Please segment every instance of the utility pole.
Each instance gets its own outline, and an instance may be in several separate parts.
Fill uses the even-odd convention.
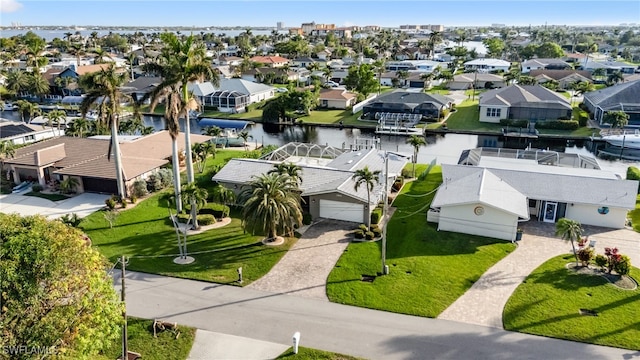
[[[123,317],[124,321],[122,329],[122,360],[128,360],[127,327],[127,318],[125,296],[125,273],[126,263],[124,255],[120,258],[121,266],[121,300],[123,304]]]

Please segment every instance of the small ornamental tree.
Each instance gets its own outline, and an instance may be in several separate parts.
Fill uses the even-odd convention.
[[[588,266],[590,261],[594,258],[594,253],[593,248],[589,247],[584,247],[580,249],[579,248],[577,255],[582,264],[582,266]]]
[[[619,253],[617,248],[611,248],[607,247],[606,249],[605,247],[605,255],[607,258],[607,264],[608,272],[610,273],[615,269],[616,265],[620,260],[622,255],[620,254]]]
[[[631,262],[629,257],[625,255],[621,255],[615,265],[614,270],[615,271],[621,276],[630,274],[629,273],[631,268]]]

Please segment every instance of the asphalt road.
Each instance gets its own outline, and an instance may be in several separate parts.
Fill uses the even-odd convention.
[[[126,283],[127,310],[129,315],[151,319],[158,318],[210,331],[284,344],[291,344],[292,335],[299,330],[301,334],[300,345],[372,359],[543,359],[547,360],[560,359],[631,359],[640,358],[640,352],[578,343],[528,335],[491,328],[443,320],[415,317],[336,304],[318,300],[287,295],[267,293],[249,289],[140,273],[128,272]],[[119,273],[115,272],[114,284],[119,291]]]

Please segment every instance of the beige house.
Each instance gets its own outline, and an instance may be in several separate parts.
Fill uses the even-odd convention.
[[[530,76],[534,77],[539,85],[552,80],[558,81],[558,89],[571,89],[572,85],[577,82],[593,82],[591,74],[589,71],[579,70],[531,70]]]
[[[61,181],[68,177],[74,177],[80,182],[76,192],[92,192],[112,194],[117,194],[116,172],[113,158],[108,159],[109,137],[87,138],[80,138],[63,136],[40,142],[17,149],[15,156],[5,162],[16,184],[26,180],[36,181],[45,187],[55,181]],[[168,131],[160,131],[147,136],[131,139],[123,137],[121,144],[123,175],[128,193],[137,179],[144,179],[162,166],[168,163],[172,153],[171,148],[171,138]],[[209,141],[211,137],[191,134],[192,143]],[[177,139],[180,151],[184,151],[184,133],[180,133]]]
[[[338,109],[346,109],[353,106],[356,101],[357,95],[344,89],[321,89],[319,96],[319,105],[321,108]]]

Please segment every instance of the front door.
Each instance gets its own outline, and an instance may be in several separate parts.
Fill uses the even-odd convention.
[[[551,222],[551,223],[555,222],[556,218],[557,208],[558,204],[555,202],[546,202],[544,210],[543,219],[544,222]]]

